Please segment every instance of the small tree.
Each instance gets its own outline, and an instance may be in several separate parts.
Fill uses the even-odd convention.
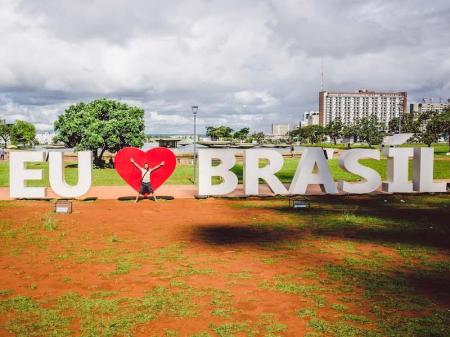
[[[450,108],[449,108],[439,115],[438,119],[438,123],[440,126],[442,133],[446,135],[448,141],[449,149],[449,153],[450,151]]]
[[[10,126],[6,124],[0,123],[0,137],[7,146],[7,144],[10,138],[11,128]]]
[[[321,142],[324,134],[324,129],[322,126],[316,125],[309,125],[311,126],[306,126],[301,128],[295,129],[290,133],[291,137],[294,136],[298,136],[303,144],[307,140],[310,144]]]
[[[409,113],[405,115],[402,115],[401,128],[401,132],[404,133],[410,133],[410,132],[414,133],[415,131],[415,124],[414,115],[413,113]],[[399,117],[394,117],[389,121],[388,126],[388,131],[391,133],[398,133],[399,131]]]
[[[422,124],[418,127],[419,131],[416,133],[418,140],[424,143],[430,148],[431,144],[438,141],[440,135],[444,135],[448,137],[449,147],[450,149],[450,108],[440,113],[432,113],[422,118]]]
[[[35,126],[31,123],[26,121],[17,120],[11,127],[10,132],[10,136],[12,144],[16,145],[31,146],[35,142],[36,132]]]
[[[439,136],[442,132],[442,130],[438,124],[438,120],[436,118],[437,112],[433,111],[428,111],[420,114],[418,118],[415,122],[414,138],[419,142],[423,143],[430,147],[433,142],[438,142]]]
[[[313,132],[314,132],[313,128],[310,126],[306,126],[302,128],[300,128],[300,136],[304,143],[312,143],[312,139],[314,138]]]
[[[324,130],[325,134],[329,136],[333,141],[334,145],[336,145],[337,141],[337,139],[341,137],[342,133],[343,125],[340,119],[336,119],[327,124]]]
[[[299,127],[295,129],[290,132],[290,137],[293,138],[297,137],[298,140],[302,143],[306,143],[310,140],[312,129],[308,126],[304,126],[306,127]]]
[[[63,142],[67,147],[74,147],[78,150],[89,150],[93,151],[95,165],[103,166],[102,158],[106,150],[114,153],[127,146],[142,147],[145,138],[144,131],[144,110],[114,100],[106,99],[99,99],[88,103],[80,103],[70,106],[63,114],[59,116],[54,126],[56,132],[55,141]]]
[[[438,142],[440,134],[442,133],[442,130],[439,119],[435,117],[432,117],[428,122],[425,127],[425,130],[420,133],[420,141],[427,145],[429,147],[431,147],[432,143]]]
[[[243,128],[239,130],[235,132],[234,131],[233,138],[235,139],[244,140],[248,138],[249,133],[250,129],[248,128]]]
[[[254,133],[251,135],[251,139],[257,142],[258,143],[262,143],[264,141],[265,137],[264,133],[262,132],[257,132],[259,133]]]
[[[358,127],[357,123],[353,124],[347,124],[343,125],[342,132],[342,137],[351,140],[349,139],[353,139],[353,142],[356,142],[359,133],[358,131]],[[348,142],[348,146],[350,149],[350,142]]]
[[[384,133],[383,125],[380,123],[375,115],[368,117],[363,117],[357,122],[358,136],[360,140],[368,144],[370,148],[374,145],[378,145],[383,141]]]
[[[232,138],[232,135],[233,129],[229,127],[221,126],[217,127],[210,126],[206,127],[206,135],[210,137],[213,141],[226,138]]]

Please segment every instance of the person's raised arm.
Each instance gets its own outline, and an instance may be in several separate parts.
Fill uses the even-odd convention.
[[[135,162],[133,158],[131,158],[130,161],[136,168],[141,169],[141,167]]]
[[[163,160],[160,164],[152,168],[151,171],[152,171],[156,170],[165,165],[165,163]]]

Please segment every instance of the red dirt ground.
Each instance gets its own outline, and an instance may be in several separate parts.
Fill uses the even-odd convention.
[[[271,280],[277,276],[303,272],[326,263],[342,262],[342,255],[325,252],[317,252],[317,248],[309,245],[311,239],[305,238],[305,245],[293,250],[272,249],[285,241],[301,239],[298,232],[281,231],[259,232],[247,230],[249,223],[262,222],[273,222],[282,223],[289,218],[289,214],[278,214],[273,211],[232,206],[234,201],[178,199],[170,202],[164,201],[159,202],[143,201],[138,204],[108,200],[101,200],[91,203],[74,202],[74,213],[67,215],[56,215],[58,230],[33,232],[24,244],[17,242],[19,254],[7,254],[2,250],[0,265],[1,274],[0,289],[10,289],[12,293],[51,301],[68,292],[76,292],[84,296],[100,291],[118,291],[117,297],[142,297],[145,291],[160,285],[169,286],[174,277],[163,276],[190,265],[196,268],[210,268],[214,273],[203,275],[188,275],[180,278],[190,286],[197,288],[213,288],[230,290],[233,296],[233,307],[239,310],[233,314],[233,321],[258,321],[262,313],[272,313],[276,321],[288,326],[281,336],[302,336],[312,329],[295,313],[307,305],[308,300],[296,295],[271,291],[260,286],[264,280]],[[211,298],[206,296],[200,299],[201,313],[195,318],[169,317],[163,316],[136,328],[135,336],[163,335],[165,329],[178,330],[181,336],[189,336],[200,331],[208,331],[208,324],[219,324],[229,320],[211,314]],[[44,215],[51,211],[52,204],[45,202],[23,202],[9,202],[0,209],[0,217],[16,226],[41,222]],[[139,260],[140,267],[127,273],[111,276],[117,264],[101,260],[95,252],[113,247],[112,259],[118,254],[137,254],[141,252],[149,253],[152,258]],[[185,260],[177,260],[176,255],[172,260],[155,263],[158,249],[176,246],[180,245]],[[363,243],[358,246],[363,254],[375,249],[396,259],[391,249],[368,243]],[[348,303],[351,312],[372,318],[369,308],[361,304]],[[337,313],[329,308],[320,308],[321,315],[333,320]],[[0,336],[13,336],[6,331],[0,318]],[[283,263],[262,263],[264,259],[278,259],[282,259]],[[77,258],[57,258],[57,256],[73,252]],[[331,293],[326,296],[329,303],[336,301],[338,296]],[[77,331],[77,323],[71,326]],[[83,258],[80,252],[87,253]]]

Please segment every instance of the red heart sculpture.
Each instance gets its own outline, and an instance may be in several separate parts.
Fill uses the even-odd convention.
[[[151,184],[154,191],[161,186],[172,174],[176,166],[176,156],[172,151],[166,148],[154,148],[145,152],[137,148],[131,147],[127,147],[120,150],[117,154],[114,161],[115,169],[126,182],[137,191],[139,191],[141,186],[141,179],[142,179],[140,170],[133,165],[130,161],[132,157],[138,166],[143,167],[146,162],[150,168],[157,166],[164,160],[165,164],[151,173]]]

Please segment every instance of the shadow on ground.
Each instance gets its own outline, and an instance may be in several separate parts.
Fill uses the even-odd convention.
[[[283,230],[257,228],[249,226],[236,226],[214,225],[197,227],[193,232],[194,240],[199,240],[205,243],[215,245],[258,245],[282,242],[288,239],[298,239],[301,235],[301,231],[285,229]]]
[[[445,202],[416,204],[421,196],[382,196],[323,196],[311,198],[312,208],[303,212],[294,211],[287,207],[272,207],[271,210],[284,214],[290,214],[307,220],[313,233],[323,236],[360,240],[377,243],[422,245],[437,248],[450,249],[450,197],[442,197]]]

